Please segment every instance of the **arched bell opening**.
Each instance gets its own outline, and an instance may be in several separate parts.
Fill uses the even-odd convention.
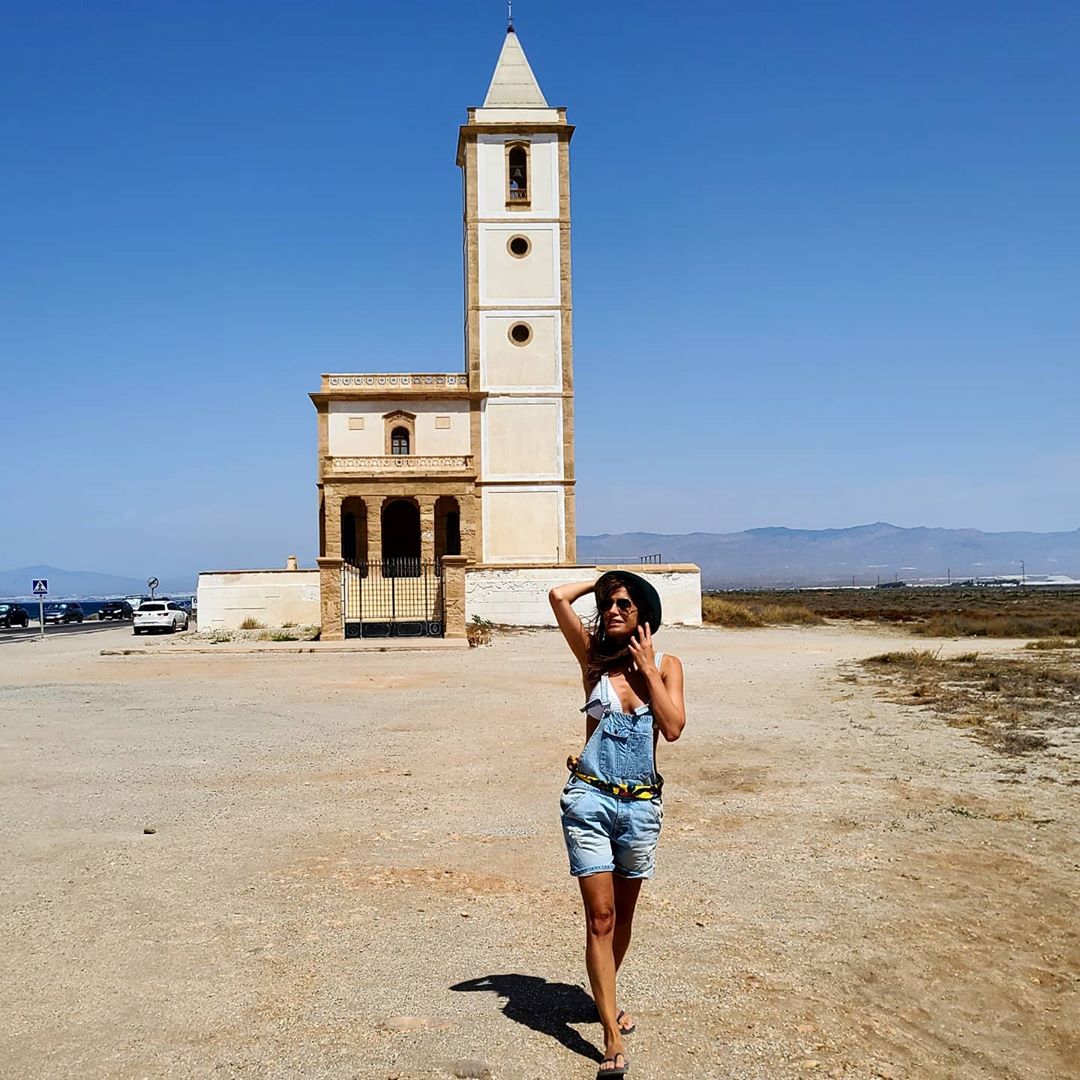
[[[529,182],[529,154],[527,144],[510,144],[506,150],[506,163],[507,203],[526,206],[530,203]]]

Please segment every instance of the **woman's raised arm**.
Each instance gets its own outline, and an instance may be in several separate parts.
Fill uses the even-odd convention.
[[[593,591],[594,582],[586,581],[553,587],[549,592],[549,600],[560,628],[575,657],[584,666],[588,652],[589,634],[577,613],[573,610],[572,603]]]

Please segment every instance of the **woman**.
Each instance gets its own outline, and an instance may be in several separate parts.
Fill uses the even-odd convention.
[[[561,798],[562,822],[572,875],[578,878],[586,913],[586,967],[604,1031],[604,1055],[596,1080],[610,1080],[624,1076],[629,1066],[623,1038],[634,1030],[634,1020],[616,1006],[616,973],[629,947],[634,910],[643,880],[652,876],[662,817],[661,780],[654,762],[658,734],[670,742],[680,737],[685,724],[682,665],[676,657],[654,651],[652,637],[661,623],[661,601],[655,589],[644,578],[626,571],[609,571],[595,581],[555,587],[548,595],[559,626],[581,668],[586,698],[586,744],[580,755],[567,760],[571,775]],[[596,598],[596,616],[586,627],[571,605],[592,591]]]

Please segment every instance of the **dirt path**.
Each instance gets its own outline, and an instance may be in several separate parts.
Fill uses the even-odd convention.
[[[580,740],[579,689],[561,638],[543,632],[501,638],[473,652],[266,657],[98,657],[108,635],[9,646],[0,659],[0,806],[3,870],[0,1075],[7,1077],[436,1078],[479,1058],[497,1079],[592,1078],[599,1032],[584,992],[579,898],[566,869],[556,812],[564,757]],[[793,1076],[1052,1080],[1080,1076],[1079,794],[1065,766],[999,756],[928,714],[883,701],[870,686],[840,681],[845,662],[908,642],[890,633],[836,627],[750,631],[664,630],[661,643],[686,662],[690,719],[685,738],[661,752],[668,783],[658,876],[645,890],[621,994],[639,1020],[630,1051],[636,1080],[771,1080]]]

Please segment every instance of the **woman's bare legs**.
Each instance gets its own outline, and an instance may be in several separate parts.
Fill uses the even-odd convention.
[[[613,955],[615,966],[617,972],[624,959],[630,943],[632,932],[632,924],[637,902],[644,879],[627,879],[613,874],[613,883],[615,914],[615,927],[613,935]],[[633,1017],[625,1013],[619,1022],[620,1030],[624,1031],[634,1025]]]
[[[613,884],[615,915],[615,926],[613,940],[613,952],[616,971],[620,967],[625,956],[630,943],[632,931],[632,923],[638,898],[644,879],[629,879],[613,875]]]
[[[616,1019],[616,972],[624,957],[630,942],[633,916],[642,881],[621,879],[610,873],[599,873],[578,879],[585,907],[586,919],[586,965],[594,998],[604,1030],[605,1059],[614,1060],[617,1054],[624,1054],[623,1033]]]

